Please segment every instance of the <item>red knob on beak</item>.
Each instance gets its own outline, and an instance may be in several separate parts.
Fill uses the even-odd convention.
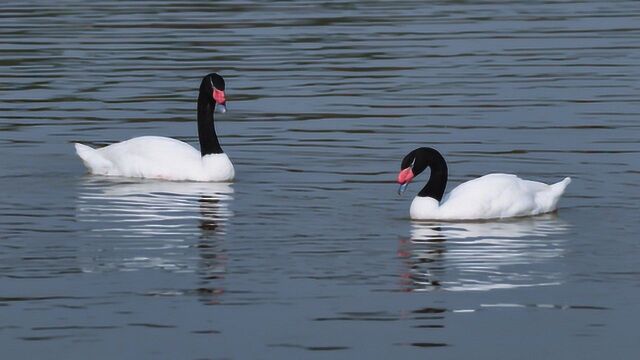
[[[224,91],[219,90],[215,88],[213,90],[213,94],[212,94],[214,101],[218,104],[224,105],[226,102]]]
[[[398,192],[399,195],[402,195],[413,178],[414,176],[413,172],[411,167],[408,167],[408,168],[401,170],[399,174],[398,175],[397,180],[400,185]]]
[[[413,179],[414,175],[412,171],[412,168],[409,167],[400,171],[398,175],[397,181],[399,184],[403,184],[408,183]]]

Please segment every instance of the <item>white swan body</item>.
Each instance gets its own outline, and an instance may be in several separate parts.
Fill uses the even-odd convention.
[[[153,136],[142,136],[117,143],[98,149],[77,143],[75,145],[77,153],[90,173],[98,175],[158,179],[180,181],[196,181],[225,182],[233,180],[235,174],[233,165],[225,153],[213,154],[202,156],[200,152],[188,144],[172,138]]]
[[[416,196],[411,204],[410,213],[411,218],[417,220],[470,220],[493,219],[526,216],[536,215],[555,211],[560,198],[571,181],[569,177],[557,183],[550,185],[539,182],[524,180],[515,175],[495,173],[483,176],[479,178],[462,183],[445,196],[441,203],[432,197]]]

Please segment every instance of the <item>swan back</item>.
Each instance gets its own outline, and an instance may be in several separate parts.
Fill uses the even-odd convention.
[[[521,179],[515,175],[507,174],[489,174],[462,184],[451,191],[438,206],[438,202],[434,199],[426,197],[416,197],[411,205],[410,215],[414,219],[453,220],[470,220],[503,218],[534,215],[555,211],[559,200],[571,180],[567,178],[560,182],[552,185]]]

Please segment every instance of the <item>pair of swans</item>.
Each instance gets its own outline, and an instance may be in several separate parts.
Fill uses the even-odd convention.
[[[75,143],[77,153],[90,173],[100,175],[158,179],[180,181],[227,182],[234,180],[235,172],[232,163],[221,147],[215,131],[214,111],[226,112],[225,83],[224,78],[214,72],[203,77],[199,90],[197,116],[200,151],[181,141],[166,137],[150,136],[138,137],[97,149],[79,143]],[[441,154],[433,148],[422,147],[412,151],[403,158],[398,179],[401,195],[413,178],[430,167],[431,173],[428,182],[413,200],[410,210],[410,218],[418,220],[471,220],[504,218],[535,215],[556,211],[559,199],[572,179],[568,178],[551,185],[522,179],[510,174],[489,174],[461,184],[444,196],[448,175],[447,165]]]

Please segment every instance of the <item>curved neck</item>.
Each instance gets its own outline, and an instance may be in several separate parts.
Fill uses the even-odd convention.
[[[211,95],[204,92],[200,91],[198,99],[198,111],[197,115],[198,127],[198,131],[201,153],[202,156],[213,154],[223,153],[223,151],[218,140],[214,124],[214,116],[215,104],[211,99]]]
[[[448,177],[448,169],[445,161],[441,154],[435,150],[430,148],[421,149],[422,154],[420,154],[427,163],[430,170],[430,177],[427,183],[417,195],[421,197],[430,197],[435,199],[439,202],[441,201],[445,191]]]

